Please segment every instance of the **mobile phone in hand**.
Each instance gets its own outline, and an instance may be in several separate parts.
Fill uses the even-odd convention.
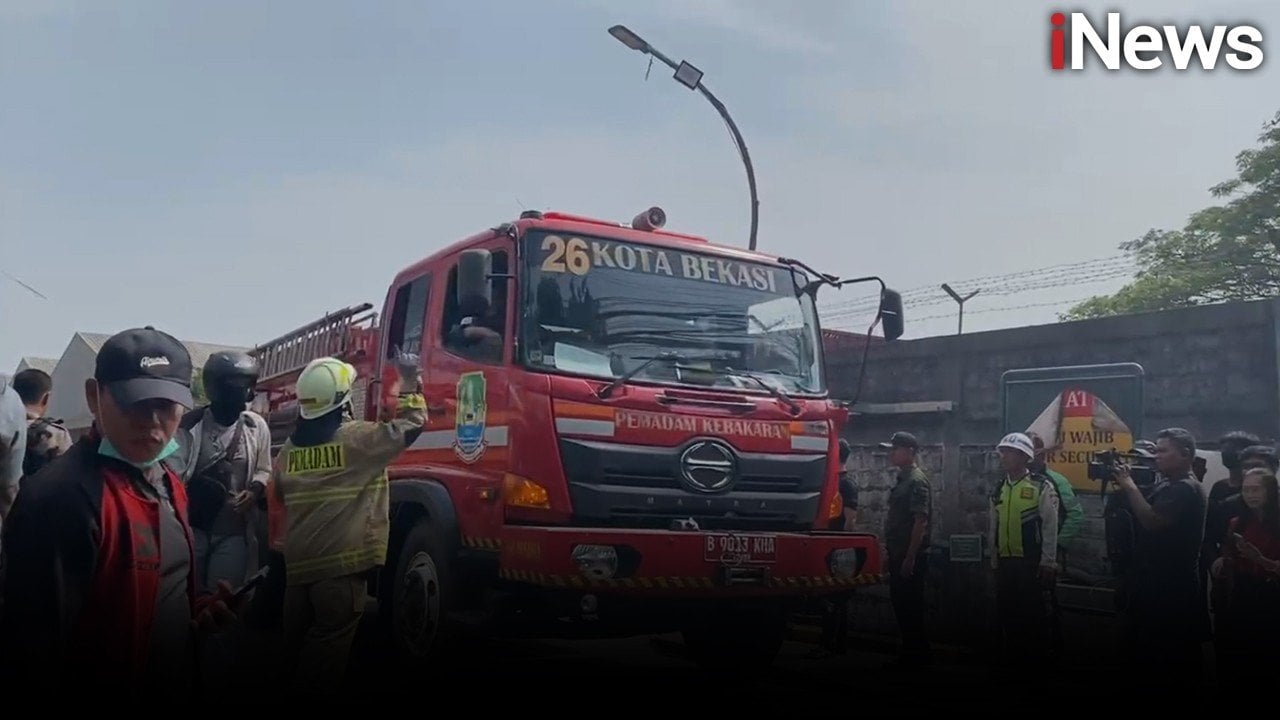
[[[256,573],[248,579],[245,583],[235,590],[230,600],[230,604],[236,604],[249,594],[249,592],[265,581],[270,573],[270,566],[268,565],[262,568]]]

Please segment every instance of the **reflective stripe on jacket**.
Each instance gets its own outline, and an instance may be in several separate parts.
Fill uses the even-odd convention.
[[[387,466],[407,447],[406,434],[422,427],[425,421],[425,401],[419,393],[400,397],[400,417],[386,422],[352,421],[342,424],[328,442],[306,447],[294,446],[292,439],[286,442],[277,456],[272,483],[277,503],[272,512],[277,527],[271,542],[282,549],[285,557],[287,585],[298,585],[363,572],[385,562],[390,528]]]
[[[1029,473],[1014,483],[1005,478],[992,496],[992,533],[993,553],[1000,558],[1018,558],[1038,560],[1041,565],[1056,566],[1058,497],[1051,480],[1042,475]]]

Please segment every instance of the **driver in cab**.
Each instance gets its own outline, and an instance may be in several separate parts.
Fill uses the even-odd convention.
[[[469,295],[459,303],[459,320],[450,330],[446,340],[448,347],[469,358],[480,360],[497,361],[501,359],[503,346],[502,323],[489,300],[480,295]]]

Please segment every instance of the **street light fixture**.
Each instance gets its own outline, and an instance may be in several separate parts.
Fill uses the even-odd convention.
[[[649,45],[637,35],[623,25],[616,25],[609,28],[608,32],[625,45],[631,49],[642,52],[648,52]]]
[[[975,296],[980,292],[980,288],[975,290],[966,296],[960,296],[957,292],[953,290],[949,284],[943,283],[940,287],[951,296],[959,304],[959,324],[957,334],[962,334],[963,324],[963,310],[965,302]]]
[[[686,61],[682,61],[678,64],[653,47],[625,26],[616,25],[609,28],[608,33],[629,48],[658,59],[674,71],[674,79],[691,90],[698,90],[718,112],[728,127],[744,163],[747,176],[751,205],[751,222],[749,240],[749,249],[755,251],[757,243],[758,215],[758,201],[754,171],[745,142],[724,105],[702,84],[703,72]]]

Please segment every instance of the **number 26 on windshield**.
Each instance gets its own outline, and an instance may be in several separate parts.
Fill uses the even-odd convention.
[[[584,275],[590,268],[590,259],[587,243],[580,238],[570,238],[567,242],[559,236],[550,235],[544,238],[541,246],[542,250],[549,253],[542,263],[541,270],[545,272],[551,272],[562,273],[567,271],[577,275]]]

